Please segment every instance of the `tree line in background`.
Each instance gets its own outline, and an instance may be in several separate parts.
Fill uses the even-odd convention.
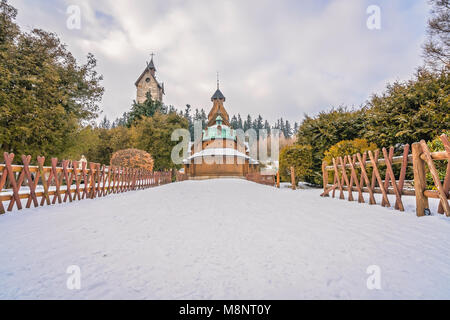
[[[433,0],[429,2],[432,6],[431,16],[428,23],[428,33],[429,37],[424,45],[424,66],[419,67],[412,79],[404,82],[397,81],[392,84],[388,84],[386,89],[381,95],[375,94],[361,108],[349,109],[344,107],[334,108],[328,111],[320,113],[314,117],[306,115],[298,130],[296,145],[281,151],[280,167],[282,177],[288,180],[290,167],[295,166],[298,180],[303,180],[317,185],[321,184],[321,166],[324,159],[328,161],[335,157],[386,147],[395,146],[397,155],[401,154],[403,145],[413,143],[423,139],[429,142],[434,152],[440,146],[435,142],[437,136],[450,131],[450,0]],[[446,163],[441,166],[441,175],[446,167]],[[305,161],[310,165],[305,169]],[[296,157],[291,157],[292,153],[296,153]]]
[[[125,113],[114,121],[111,121],[105,116],[98,126],[105,128],[114,128],[120,126],[130,126],[133,121],[144,116],[152,116],[156,111],[164,114],[171,113],[175,113],[184,118],[188,121],[190,134],[193,139],[194,135],[194,123],[198,121],[202,122],[202,128],[205,129],[207,125],[208,119],[207,115],[204,109],[197,109],[193,112],[191,105],[187,103],[185,110],[178,110],[173,106],[167,106],[157,101],[153,101],[148,93],[146,102],[139,104],[134,102],[131,111]],[[231,128],[235,130],[240,129],[246,131],[253,128],[258,134],[260,130],[266,129],[269,135],[272,129],[279,129],[286,139],[295,138],[298,131],[299,125],[296,121],[293,125],[289,121],[282,118],[278,119],[272,126],[259,114],[255,119],[249,114],[243,122],[241,114],[231,116],[230,123]]]
[[[191,139],[194,139],[194,124],[196,120],[201,122],[204,130],[207,125],[208,119],[204,109],[196,109],[192,115],[192,107],[188,104],[185,109],[180,111],[172,106],[167,106],[160,102],[152,99],[150,93],[147,93],[147,98],[145,102],[141,103],[134,101],[131,110],[115,120],[110,122],[105,116],[98,126],[94,127],[84,128],[90,132],[104,132],[101,139],[94,139],[96,142],[80,139],[82,146],[91,145],[96,146],[84,153],[89,159],[102,159],[94,161],[108,161],[110,154],[124,147],[139,148],[148,152],[155,158],[155,169],[168,168],[180,168],[170,163],[171,149],[177,144],[170,140],[171,134],[175,129],[184,128],[189,130],[191,135]],[[281,138],[280,145],[284,146],[293,144],[296,132],[299,126],[296,122],[293,128],[289,121],[285,121],[280,119],[271,127],[268,122],[263,120],[262,116],[258,116],[253,122],[252,118],[249,114],[243,123],[241,116],[237,115],[232,117],[230,124],[233,129],[242,129],[246,131],[250,129],[255,129],[258,135],[260,129],[266,129],[269,134],[274,129],[279,129],[281,133]],[[136,128],[141,127],[144,123],[162,118],[170,117],[174,122],[168,125],[166,122],[158,122],[154,125],[161,125],[160,132],[164,132],[164,139],[160,136],[154,136],[154,131],[148,131],[136,136]],[[69,154],[75,156],[81,152],[83,148],[76,148],[76,151]],[[114,137],[117,133],[120,139],[108,138],[110,136]],[[147,140],[153,141],[153,143],[141,143]],[[106,144],[104,149],[102,143]]]

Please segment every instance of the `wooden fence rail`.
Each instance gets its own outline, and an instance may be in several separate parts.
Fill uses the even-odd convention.
[[[260,184],[271,186],[276,186],[276,180],[275,175],[266,175],[258,173],[251,173],[246,175],[246,179],[249,181],[251,181]]]
[[[4,202],[8,203],[6,210],[11,212],[15,207],[19,210],[23,209],[22,201],[26,200],[25,208],[36,207],[96,198],[136,190],[141,190],[173,182],[171,172],[151,172],[146,170],[102,165],[95,163],[80,163],[76,161],[70,162],[64,159],[58,168],[58,158],[52,158],[50,167],[44,167],[45,157],[37,157],[37,166],[31,166],[31,156],[22,156],[22,165],[13,165],[15,154],[4,153],[4,164],[0,164],[0,215],[5,213]]]
[[[331,192],[334,199],[338,189],[340,199],[345,199],[344,191],[348,191],[348,201],[356,201],[352,192],[358,192],[357,201],[365,204],[364,193],[369,193],[369,204],[373,205],[377,204],[374,194],[382,194],[381,206],[391,207],[388,195],[395,195],[394,209],[404,211],[402,196],[416,196],[416,210],[418,216],[424,216],[431,213],[429,207],[429,198],[441,199],[437,213],[444,214],[450,217],[449,193],[450,189],[450,144],[447,136],[442,134],[441,139],[445,148],[444,152],[430,152],[426,142],[414,143],[411,148],[406,144],[402,157],[394,157],[394,148],[382,148],[382,154],[384,158],[380,158],[380,151],[370,152],[362,154],[350,155],[333,159],[333,165],[329,166],[325,161],[322,166],[324,191],[322,197],[328,197]],[[435,165],[435,161],[448,161],[444,182],[442,183]],[[407,170],[412,164],[414,179],[414,188],[405,188],[405,181]],[[435,190],[427,190],[427,170],[432,175]],[[393,165],[402,165],[396,178]],[[333,172],[333,184],[329,184],[329,172]],[[386,170],[380,170],[381,165]],[[384,171],[384,181],[382,176]]]

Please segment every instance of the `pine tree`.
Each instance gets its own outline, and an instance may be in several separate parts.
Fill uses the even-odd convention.
[[[188,122],[188,126],[191,137],[195,136],[194,135],[194,125],[193,120],[191,116],[191,105],[189,104],[187,104],[184,113],[184,117]]]
[[[285,137],[286,137],[286,130],[285,123],[283,118],[280,118],[279,123],[279,128],[281,132],[282,132]]]
[[[204,109],[202,107],[201,112],[202,128],[203,130],[206,129],[207,123],[208,118]]]
[[[191,105],[189,104],[187,104],[184,112],[184,116],[187,120],[191,120]]]
[[[106,115],[101,122],[100,121],[99,127],[103,129],[110,129],[111,127],[111,122],[107,119]]]
[[[146,96],[148,98],[142,103],[137,103],[135,100],[134,102],[130,112],[129,112],[127,117],[128,119],[127,123],[128,127],[131,127],[133,123],[145,117],[153,117],[156,112],[165,113],[163,104],[160,102],[152,99],[150,92],[148,92]]]
[[[201,117],[199,109],[196,109],[195,112],[194,117],[194,121],[201,121]]]
[[[285,136],[286,138],[290,138],[292,135],[292,128],[289,121],[287,120],[286,119],[285,130]]]
[[[236,129],[240,129],[243,130],[244,128],[242,119],[240,114],[238,114],[238,128]]]
[[[237,128],[238,130],[238,121],[236,116],[234,114],[233,116],[230,123],[232,129],[236,130]]]
[[[271,133],[271,128],[269,122],[266,120],[264,124],[264,128],[267,132],[268,135],[272,134]]]
[[[264,121],[261,115],[258,115],[258,117],[256,121],[256,129],[259,130],[263,129],[264,127]]]
[[[252,128],[252,123],[253,125],[252,119],[250,115],[249,116],[248,114],[247,119],[244,123],[244,130],[245,132]]]
[[[299,125],[298,122],[295,122],[294,129],[294,135],[296,135],[297,134],[299,129]]]
[[[172,105],[170,105],[168,109],[167,115],[168,114],[173,113],[177,113],[176,108]]]

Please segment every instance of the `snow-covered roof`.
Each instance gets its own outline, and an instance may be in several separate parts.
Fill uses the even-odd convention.
[[[193,155],[184,160],[184,163],[188,163],[190,159],[191,160],[196,158],[212,156],[229,156],[233,157],[235,156],[239,158],[250,159],[250,157],[242,153],[237,150],[229,148],[208,148],[196,153]]]
[[[251,158],[247,155],[237,150],[229,148],[208,148],[194,154],[183,161],[185,163],[189,163],[189,161],[196,158],[212,156],[228,156],[241,158],[248,159],[250,164],[259,164],[259,162],[258,161]]]
[[[207,156],[234,156],[241,157],[246,159],[250,159],[250,157],[242,153],[237,150],[229,148],[209,148],[201,151],[195,154],[188,158],[188,160],[195,158]]]

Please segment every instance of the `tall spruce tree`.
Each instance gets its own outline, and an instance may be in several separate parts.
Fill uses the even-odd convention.
[[[267,134],[271,134],[271,127],[268,121],[266,120],[264,124],[264,128],[267,132]]]
[[[206,129],[208,117],[207,119],[207,116],[205,111],[202,107],[201,112],[202,128],[205,129]]]
[[[240,114],[238,114],[238,124],[237,122],[238,128],[236,129],[240,129],[243,130],[244,128],[242,119]]]
[[[130,112],[128,113],[127,118],[127,124],[130,128],[133,123],[145,117],[153,117],[156,112],[165,113],[163,104],[161,102],[152,99],[150,92],[148,92],[146,96],[148,98],[142,103],[137,103],[135,100]]]
[[[252,128],[252,123],[253,125],[252,119],[250,115],[250,113],[247,117],[247,119],[244,123],[244,131],[247,131]]]
[[[238,129],[238,121],[236,116],[234,114],[230,122],[231,128],[235,130]]]

